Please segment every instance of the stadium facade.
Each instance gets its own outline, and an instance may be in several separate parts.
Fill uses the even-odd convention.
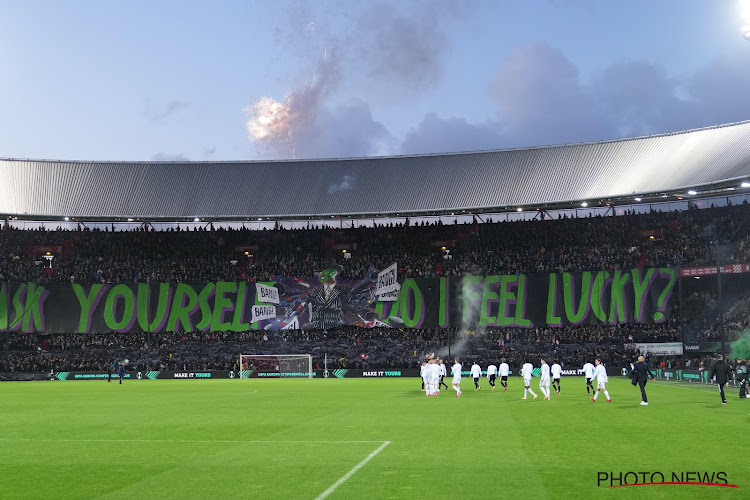
[[[698,195],[736,189],[742,181],[750,180],[750,121],[744,122],[667,134],[593,143],[453,154],[297,161],[206,162],[101,162],[0,159],[0,215],[41,220],[70,216],[83,220],[191,220],[195,218],[226,220],[253,218],[288,219],[304,217],[437,215],[455,212],[499,212],[515,210],[575,206],[585,202],[595,205],[633,203],[635,196],[676,199],[695,189]]]

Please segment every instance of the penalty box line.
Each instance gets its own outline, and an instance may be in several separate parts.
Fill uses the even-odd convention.
[[[321,494],[314,499],[317,500],[322,500],[326,498],[335,490],[349,479],[359,470],[391,443],[391,441],[384,441],[380,446],[359,463]]]

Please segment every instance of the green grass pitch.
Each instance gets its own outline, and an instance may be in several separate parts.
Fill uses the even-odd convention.
[[[329,499],[510,498],[746,498],[750,491],[750,462],[746,461],[750,400],[738,400],[736,391],[728,393],[729,405],[721,406],[716,389],[677,383],[648,383],[650,407],[639,406],[639,392],[626,379],[612,378],[609,387],[613,402],[589,401],[582,377],[563,378],[563,393],[549,401],[522,401],[522,379],[512,376],[508,392],[491,392],[484,378],[482,391],[474,393],[470,379],[463,379],[464,394],[457,399],[451,389],[429,399],[419,390],[419,379],[227,380],[126,381],[123,385],[101,381],[0,383],[0,499],[148,498],[169,499],[215,498],[316,499],[326,492]],[[672,485],[613,488],[596,487],[598,472],[726,472],[728,482],[741,488]]]

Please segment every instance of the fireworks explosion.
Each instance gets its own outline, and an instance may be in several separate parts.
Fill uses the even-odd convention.
[[[245,110],[249,117],[246,123],[246,127],[251,140],[261,142],[269,142],[273,141],[288,142],[292,140],[292,130],[293,114],[289,96],[285,100],[285,104],[269,97],[262,97],[252,104],[246,107]]]
[[[321,110],[323,98],[335,83],[338,74],[334,63],[325,50],[315,72],[308,73],[304,84],[288,93],[281,101],[265,96],[257,100],[244,109],[248,117],[246,124],[246,130],[251,141],[264,144],[273,150],[293,155],[296,147],[302,145],[314,134],[316,120]]]

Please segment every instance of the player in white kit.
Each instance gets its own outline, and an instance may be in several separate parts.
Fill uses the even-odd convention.
[[[503,387],[505,393],[507,390],[507,383],[509,372],[509,365],[506,363],[505,358],[502,358],[499,367],[500,382]]]
[[[439,368],[436,364],[436,360],[433,358],[428,361],[426,372],[426,388],[427,396],[437,396],[437,388],[439,377]]]
[[[597,388],[593,398],[591,398],[591,402],[595,402],[598,396],[600,391],[603,390],[607,399],[606,400],[607,402],[611,402],[610,395],[606,389],[606,385],[608,382],[608,378],[606,369],[599,358],[595,360],[596,367],[593,375],[597,382]]]
[[[550,400],[550,368],[545,359],[541,358],[541,368],[540,381],[539,385],[541,390],[544,395],[544,400]]]
[[[586,381],[587,394],[590,394],[594,392],[594,388],[592,384],[593,375],[595,368],[591,363],[587,362],[583,365],[582,369],[584,373]]]
[[[523,365],[521,370],[521,374],[524,380],[524,395],[522,399],[527,399],[527,393],[532,393],[534,400],[538,397],[533,391],[530,387],[533,374],[533,365],[527,362]]]
[[[440,392],[440,379],[441,371],[439,363],[439,359],[435,358],[432,365],[432,385],[433,395],[437,396]]]
[[[555,390],[556,394],[560,394],[560,387],[561,374],[562,370],[560,365],[556,359],[554,363],[551,367],[552,382],[552,386]]]
[[[453,374],[452,386],[456,392],[456,397],[460,396],[462,392],[460,388],[462,366],[459,362],[459,358],[455,358],[454,363],[451,370],[452,376]]]
[[[422,391],[426,391],[426,381],[427,362],[423,360],[420,369],[420,374],[422,381]]]
[[[494,392],[496,387],[496,383],[495,382],[497,374],[497,367],[493,364],[492,364],[488,366],[487,371],[487,377],[492,388],[493,393]]]
[[[479,385],[479,380],[481,377],[481,369],[479,365],[475,362],[474,363],[471,367],[471,375],[473,379],[475,387],[475,391],[478,391],[482,389]]]

